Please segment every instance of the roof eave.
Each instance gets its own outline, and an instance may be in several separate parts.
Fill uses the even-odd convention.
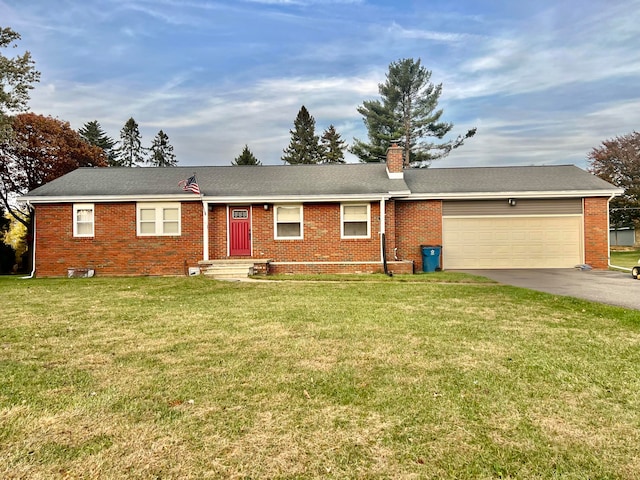
[[[622,195],[624,189],[604,190],[536,191],[471,192],[446,192],[412,193],[408,190],[373,193],[352,194],[296,195],[262,195],[240,196],[197,196],[192,194],[184,195],[162,194],[146,195],[101,195],[49,196],[25,195],[18,198],[19,203],[37,204],[60,203],[109,203],[132,202],[203,201],[214,204],[239,203],[294,203],[332,201],[373,201],[383,199],[396,198],[406,200],[478,200],[499,199],[512,197],[521,198],[565,198],[588,197],[609,197]]]
[[[588,197],[603,197],[620,196],[625,191],[622,189],[612,189],[608,190],[581,190],[559,191],[514,191],[492,192],[454,192],[412,193],[403,198],[406,200],[431,200],[435,199],[448,200],[481,200],[500,199],[513,197],[518,198],[565,198]]]
[[[200,201],[200,197],[193,194],[187,195],[160,195],[156,194],[154,195],[85,195],[61,196],[33,196],[27,195],[21,196],[16,200],[20,203],[41,204],[56,203],[107,203],[112,202],[116,203],[144,201]]]
[[[190,201],[202,201],[213,204],[242,203],[248,204],[259,203],[292,203],[334,201],[363,201],[368,200],[373,201],[390,198],[392,194],[385,192],[378,193],[350,194],[312,195],[265,195],[243,196],[218,196],[174,195],[118,195],[54,196],[22,196],[17,200],[21,203],[38,204],[61,203],[100,203],[145,202]]]

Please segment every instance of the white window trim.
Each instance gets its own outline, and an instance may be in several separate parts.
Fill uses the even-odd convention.
[[[304,212],[303,205],[295,204],[276,204],[273,209],[274,211],[274,239],[279,240],[299,240],[304,239]],[[298,207],[300,212],[300,236],[278,236],[278,207]]]
[[[341,239],[362,239],[371,237],[371,207],[370,203],[342,203],[340,209],[340,219]],[[344,220],[344,206],[367,206],[367,235],[345,235],[344,230],[345,221]]]
[[[175,202],[157,203],[155,202],[138,202],[136,205],[136,230],[137,236],[145,237],[166,236],[181,236],[181,202]],[[162,211],[167,208],[178,209],[178,233],[164,233]],[[141,217],[140,210],[143,209],[155,209],[155,229],[154,233],[142,233],[140,228],[141,222]]]
[[[89,238],[94,237],[95,231],[95,208],[94,204],[84,203],[86,204],[73,204],[73,236],[80,238]],[[77,215],[79,210],[92,210],[91,233],[84,234],[78,232],[78,219]],[[83,223],[89,223],[88,221]]]

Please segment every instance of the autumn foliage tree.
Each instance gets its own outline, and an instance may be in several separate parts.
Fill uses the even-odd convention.
[[[640,132],[635,132],[604,141],[600,146],[593,149],[588,155],[590,166],[589,170],[599,177],[625,190],[623,195],[612,200],[610,204],[611,208],[611,223],[616,226],[630,226],[640,223]]]
[[[17,196],[23,194],[57,178],[79,167],[100,167],[107,166],[106,156],[102,149],[84,141],[79,134],[70,127],[69,123],[54,118],[33,113],[23,113],[12,118],[12,137],[0,143],[0,200],[9,213],[19,221],[29,227],[29,211],[21,210],[12,200]]]

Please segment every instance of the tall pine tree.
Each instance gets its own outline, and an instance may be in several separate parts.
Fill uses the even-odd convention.
[[[316,164],[320,162],[322,157],[319,142],[319,138],[315,133],[315,119],[309,113],[304,104],[299,111],[294,122],[294,129],[290,130],[291,138],[289,146],[285,149],[282,158],[283,162],[291,164]]]
[[[439,98],[442,92],[442,84],[436,85],[430,82],[432,72],[423,67],[420,60],[402,59],[390,64],[385,83],[378,84],[381,100],[366,101],[357,109],[363,116],[368,132],[369,144],[354,138],[354,143],[350,151],[356,155],[364,162],[377,162],[384,159],[387,149],[393,141],[401,141],[404,145],[404,167],[428,166],[431,161],[445,156],[463,144],[465,139],[472,137],[476,132],[475,128],[454,139],[438,143],[428,139],[433,138],[441,140],[452,130],[454,124],[441,121],[443,110],[437,108]]]
[[[231,162],[232,166],[249,165],[261,165],[261,163],[254,155],[249,149],[248,145],[245,145],[242,153]]]
[[[116,142],[110,137],[106,133],[102,128],[98,121],[94,120],[86,123],[78,131],[79,135],[89,144],[102,148],[106,155],[109,166],[114,166],[118,165],[118,153],[115,148]]]
[[[145,153],[141,143],[141,136],[137,122],[131,117],[125,124],[120,133],[120,139],[119,146],[117,150],[118,156],[118,161],[117,166],[131,167],[136,166],[142,166],[145,161]]]
[[[168,137],[161,129],[154,138],[150,149],[148,162],[151,166],[160,167],[173,167],[177,165],[176,155],[173,152],[173,147],[169,142]]]
[[[342,139],[340,134],[336,131],[334,125],[330,125],[323,133],[321,138],[322,156],[322,163],[345,163],[344,152],[347,147],[346,142]]]

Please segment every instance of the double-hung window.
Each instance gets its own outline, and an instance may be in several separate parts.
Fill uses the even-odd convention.
[[[370,238],[370,204],[341,204],[341,234],[342,238]]]
[[[276,239],[303,239],[303,210],[301,205],[276,205],[274,208],[274,216],[275,230],[274,235]]]
[[[94,237],[94,204],[73,204],[73,237]]]
[[[181,233],[181,212],[180,203],[137,203],[137,236],[179,236]]]

